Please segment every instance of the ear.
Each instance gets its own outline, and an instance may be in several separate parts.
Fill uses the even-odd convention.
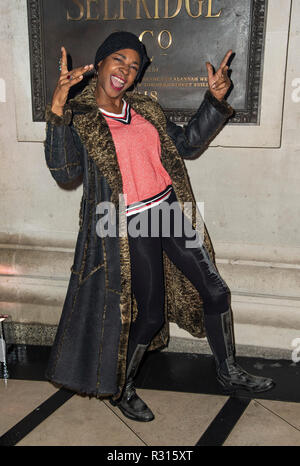
[[[103,58],[101,61],[99,61],[96,67],[96,70],[98,73],[99,69],[99,68],[103,62]]]
[[[99,72],[99,68],[103,60],[101,60],[96,66],[96,67],[94,66],[95,71],[94,73],[94,77],[95,75],[98,79]]]

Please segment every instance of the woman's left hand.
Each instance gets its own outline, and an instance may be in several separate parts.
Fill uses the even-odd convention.
[[[212,65],[207,61],[206,64],[208,75],[208,79],[209,89],[211,93],[220,101],[222,101],[224,97],[230,88],[231,82],[227,74],[228,68],[227,63],[229,59],[232,54],[232,50],[229,50],[226,54],[218,70],[214,74]]]

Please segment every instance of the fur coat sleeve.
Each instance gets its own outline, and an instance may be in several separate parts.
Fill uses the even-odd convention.
[[[201,104],[197,111],[185,127],[181,127],[168,120],[166,129],[175,144],[178,151],[184,159],[193,159],[199,156],[207,148],[209,144],[219,132],[233,112],[233,110],[229,104],[224,100],[221,102],[216,99],[209,91],[207,91]]]

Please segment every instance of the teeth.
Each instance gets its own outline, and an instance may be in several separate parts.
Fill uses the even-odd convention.
[[[119,82],[124,83],[124,82],[125,81],[120,78],[114,76],[114,78],[118,80]]]
[[[112,76],[111,78],[114,86],[120,88],[124,86],[125,82],[121,79],[115,76]]]

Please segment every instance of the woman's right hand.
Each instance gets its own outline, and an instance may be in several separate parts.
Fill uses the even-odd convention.
[[[69,89],[83,79],[83,74],[93,69],[93,65],[87,65],[82,67],[76,68],[72,71],[68,71],[67,62],[67,53],[65,48],[61,46],[61,70],[59,79],[56,87],[54,91],[52,101],[51,108],[52,112],[60,116],[64,115],[63,114],[63,109],[68,97]]]

